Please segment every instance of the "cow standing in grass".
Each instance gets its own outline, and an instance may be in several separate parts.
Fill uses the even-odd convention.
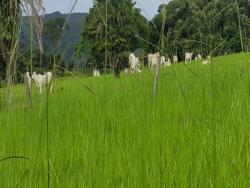
[[[168,57],[166,63],[165,61],[165,66],[171,66],[171,59],[169,58]]]
[[[205,65],[212,63],[211,62],[211,56],[207,56],[206,60],[202,61],[202,64]]]
[[[152,60],[153,56],[155,55],[150,53],[147,55],[148,67],[151,68],[152,64]]]
[[[35,81],[36,86],[39,88],[40,95],[42,92],[43,87],[48,86],[51,93],[52,91],[52,80],[53,76],[52,72],[47,72],[46,74],[42,75],[43,74],[38,74],[35,72],[34,71],[31,78]]]
[[[129,67],[131,72],[134,73],[141,73],[140,67],[140,63],[139,58],[134,55],[134,53],[131,53],[129,56]]]
[[[99,70],[95,69],[93,71],[93,76],[96,77],[100,77],[100,73]]]
[[[179,56],[175,55],[173,57],[173,63],[178,63],[178,57]]]
[[[161,59],[161,66],[163,67],[165,64],[166,60],[165,56],[162,56]]]
[[[159,62],[160,64],[161,62],[161,57],[159,53],[154,53],[156,54],[148,54],[148,64],[149,68],[151,68],[152,69],[157,67]]]
[[[161,58],[161,65],[162,67],[166,67],[171,66],[171,62],[170,58],[167,58],[167,62],[166,59],[163,55]]]
[[[192,61],[193,53],[191,53],[187,52],[186,54],[185,52],[185,63],[191,62]]]

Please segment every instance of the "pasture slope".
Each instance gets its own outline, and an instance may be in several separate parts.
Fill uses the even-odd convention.
[[[250,142],[249,138],[250,128],[250,53],[213,58],[213,64],[203,65],[199,62],[194,62],[188,65],[178,64],[161,71],[159,91],[156,101],[153,100],[153,85],[154,73],[147,69],[143,69],[143,73],[136,76],[123,74],[120,80],[116,80],[113,75],[103,76],[99,78],[82,78],[83,81],[96,91],[97,95],[93,95],[86,90],[73,78],[59,78],[55,80],[53,93],[49,98],[49,144],[50,166],[50,187],[65,187],[69,188],[78,187],[133,187],[138,188],[153,187],[250,187]],[[11,109],[2,108],[0,112],[0,158],[12,155],[20,155],[28,157],[30,161],[15,159],[0,162],[0,188],[20,187],[31,188],[43,188],[47,186],[46,129],[46,94],[39,96],[37,88],[33,87],[33,109],[29,110],[23,86],[14,87],[13,104]],[[0,90],[2,96],[4,91]]]

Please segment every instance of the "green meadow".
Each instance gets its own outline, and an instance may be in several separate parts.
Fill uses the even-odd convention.
[[[0,162],[0,188],[22,187],[29,188],[43,188],[47,186],[48,168],[49,162],[49,181],[51,187],[75,188],[80,187],[121,187],[125,188],[186,187],[250,187],[250,139],[250,53],[244,53],[213,58],[211,64],[201,65],[201,61],[195,61],[187,65],[180,63],[167,68],[161,69],[158,94],[155,99],[153,95],[154,71],[144,68],[139,75],[128,75],[122,74],[120,79],[115,79],[113,75],[103,75],[99,78],[79,76],[80,80],[85,83],[95,91],[95,95],[85,89],[83,85],[72,77],[54,78],[54,91],[47,97],[45,90],[41,96],[33,83],[33,106],[30,110],[23,85],[18,85],[13,88],[13,105],[7,109],[3,101],[6,90],[0,89],[1,100],[0,119],[0,159],[10,156],[21,156],[26,157],[30,160],[14,158]]]

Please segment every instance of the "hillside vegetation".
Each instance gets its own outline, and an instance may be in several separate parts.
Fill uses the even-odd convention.
[[[153,84],[154,72],[145,68],[141,75],[122,76],[120,81],[109,75],[98,78],[79,78],[95,91],[96,96],[86,90],[72,77],[54,79],[54,92],[49,96],[48,115],[49,129],[50,175],[51,187],[196,187],[209,187],[213,185],[217,187],[249,187],[249,142],[250,102],[249,98],[250,84],[250,53],[247,54],[230,55],[211,59],[213,64],[203,65],[198,61],[187,65],[178,64],[166,69],[162,69],[158,96],[156,101],[153,100]],[[39,95],[37,88],[33,87],[33,108],[29,110],[23,86],[14,87],[14,106],[9,110],[4,108],[0,112],[0,151],[0,158],[11,155],[21,155],[27,157],[31,160],[11,160],[0,164],[0,187],[46,187],[46,118],[46,94]]]
[[[224,55],[225,52],[232,53],[239,52],[243,50],[248,51],[250,47],[250,30],[248,29],[250,26],[250,0],[181,0],[173,0],[167,5],[161,5],[159,9],[159,14],[152,20],[155,24],[156,28],[161,31],[163,16],[164,13],[166,22],[164,26],[165,42],[166,43],[165,47],[168,54],[174,54],[176,53],[183,58],[185,52],[190,51],[206,55],[217,48],[214,52],[214,55]],[[150,35],[150,41],[155,41],[152,43],[157,44],[159,41],[159,36],[153,28]]]
[[[250,46],[250,4],[249,0],[243,0],[239,1],[233,0],[173,0],[166,4],[161,5],[156,16],[150,21],[144,18],[141,13],[142,10],[136,8],[132,0],[110,0],[108,4],[109,12],[107,16],[108,23],[107,28],[108,37],[106,42],[105,29],[105,22],[100,15],[101,13],[105,19],[105,12],[106,2],[102,0],[97,0],[98,4],[91,9],[85,21],[85,30],[81,33],[81,38],[77,47],[77,53],[89,58],[89,61],[102,69],[105,64],[105,46],[108,50],[108,58],[107,62],[111,64],[111,68],[115,62],[116,58],[121,59],[124,67],[128,65],[127,57],[129,52],[133,52],[141,49],[139,55],[142,61],[147,53],[158,52],[171,58],[177,54],[179,58],[183,60],[185,52],[193,52],[196,54],[202,54],[204,57],[211,53],[216,56],[228,53],[237,53],[243,51],[248,51]]]
[[[84,20],[87,14],[85,13],[74,13],[70,15],[68,22],[68,28],[65,32],[62,39],[61,40],[61,44],[59,47],[59,51],[64,54],[64,57],[67,61],[72,60],[74,54],[74,50],[76,46],[76,45],[80,38],[80,34],[83,29],[84,24]],[[24,52],[28,51],[30,48],[30,28],[29,21],[28,17],[23,17],[23,21],[22,28],[20,36],[20,39],[21,51]],[[55,12],[53,13],[44,15],[44,21],[45,23],[51,20],[54,20],[58,18],[62,18],[67,19],[65,18],[69,15],[67,14],[62,14],[59,12]],[[46,53],[50,53],[53,52],[53,47],[50,40],[49,40],[47,36],[44,35],[43,40],[44,48],[46,49]]]
[[[212,52],[214,56],[223,55],[226,53],[236,53],[244,51],[249,51],[250,39],[250,4],[249,0],[243,0],[239,1],[233,0],[173,0],[166,4],[161,5],[156,16],[151,20],[147,20],[142,14],[142,10],[135,7],[134,1],[130,0],[112,0],[106,1],[100,0],[96,0],[89,14],[82,14],[78,13],[72,14],[69,18],[69,29],[66,30],[60,42],[59,50],[55,52],[48,37],[43,36],[43,40],[45,51],[45,57],[41,56],[37,46],[33,57],[34,69],[41,72],[47,71],[49,66],[46,64],[52,64],[53,55],[58,55],[57,63],[66,67],[77,71],[90,70],[96,67],[107,72],[108,68],[111,73],[118,58],[120,66],[123,68],[128,66],[128,54],[131,52],[136,52],[142,62],[147,53],[160,51],[162,55],[170,57],[177,54],[179,58],[183,60],[185,52],[192,52],[206,56]],[[30,60],[29,41],[30,36],[29,31],[28,20],[26,16],[23,21],[22,30],[20,40],[20,53],[18,53],[17,66],[11,67],[11,70],[17,67],[18,73],[26,71]],[[18,37],[19,35],[11,36],[12,33],[18,33],[11,30],[12,26],[7,27],[10,31],[4,33],[4,23],[8,24],[6,3],[1,5],[2,14],[0,16],[0,30],[1,54],[6,54],[9,49],[7,44]],[[56,12],[45,16],[44,21],[52,20],[58,18],[65,18],[69,15]],[[7,59],[0,55],[1,64],[0,77],[1,82],[6,76],[5,72]],[[14,18],[19,21],[19,14],[12,13]],[[21,11],[20,1],[15,9]],[[13,79],[15,81],[19,83],[20,79]],[[25,51],[29,53],[22,53]]]

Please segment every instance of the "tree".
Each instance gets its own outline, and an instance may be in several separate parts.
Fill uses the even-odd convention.
[[[11,86],[13,82],[14,78],[16,74],[17,60],[19,44],[19,35],[21,27],[21,20],[22,16],[21,7],[21,3],[25,4],[30,7],[31,11],[32,17],[36,18],[34,22],[36,26],[36,30],[38,37],[39,43],[39,47],[42,53],[42,43],[39,36],[42,30],[42,22],[39,15],[39,11],[42,7],[42,0],[22,0],[7,0],[2,0],[0,3],[0,58],[1,62],[0,68],[5,71],[0,71],[0,83],[6,78],[7,86],[7,101],[10,106],[12,99]]]
[[[242,37],[243,47],[247,49],[249,42],[250,35],[249,31],[250,15],[250,2],[247,0],[238,1],[239,5],[239,21],[238,18],[236,0],[210,0],[212,1],[204,0],[174,0],[165,5],[161,5],[159,8],[159,12],[153,19],[157,29],[160,30],[162,23],[162,14],[161,10],[163,6],[166,6],[166,25],[164,31],[166,47],[166,53],[171,56],[177,53],[179,57],[184,58],[183,55],[186,51],[194,51],[196,54],[201,53],[205,55],[209,54],[214,48],[221,46],[215,51],[214,55],[224,54],[224,52],[239,52],[242,50],[241,45],[241,39]],[[151,25],[151,30],[150,39],[156,46],[159,42],[159,35],[155,32],[155,28]],[[241,27],[241,31],[239,28],[239,23]],[[153,47],[152,50],[156,50]]]
[[[0,51],[1,69],[6,71],[1,71],[2,75],[1,73],[0,81],[2,81],[6,78],[8,85],[10,84],[13,78],[13,74],[15,65],[15,60],[16,54],[18,47],[18,41],[20,21],[20,1],[18,0],[12,1],[14,0],[2,0],[0,4],[0,36],[0,44],[1,48]]]
[[[44,30],[44,34],[51,42],[54,49],[54,55],[53,59],[54,63],[54,74],[56,74],[56,61],[58,66],[64,67],[64,63],[61,58],[62,54],[57,53],[57,51],[56,51],[59,44],[61,37],[62,39],[63,32],[69,28],[68,24],[65,24],[65,18],[54,18],[56,19],[49,20],[49,21],[45,23]]]
[[[68,27],[67,23],[64,29],[65,19],[66,18],[57,18],[50,20],[46,22],[45,21],[44,29],[44,33],[45,37],[49,38],[49,39],[51,42],[53,47],[56,48],[60,38],[62,37],[63,32],[65,29],[69,29],[69,25]]]
[[[128,56],[127,57],[127,52],[136,50],[138,48],[142,48],[146,50],[148,46],[138,38],[138,35],[146,40],[148,39],[148,33],[149,29],[147,21],[141,14],[139,9],[135,8],[132,0],[107,0],[108,13],[107,16],[107,30],[106,29],[105,12],[106,14],[106,0],[98,0],[92,9],[90,9],[90,14],[86,17],[84,25],[84,30],[76,50],[79,58],[87,51],[91,52],[93,66],[103,69],[104,68],[105,52],[105,46],[108,50],[108,56],[109,68],[113,67],[118,58],[120,59],[119,63],[124,64]],[[105,32],[107,31],[107,37],[107,43],[105,43]]]

